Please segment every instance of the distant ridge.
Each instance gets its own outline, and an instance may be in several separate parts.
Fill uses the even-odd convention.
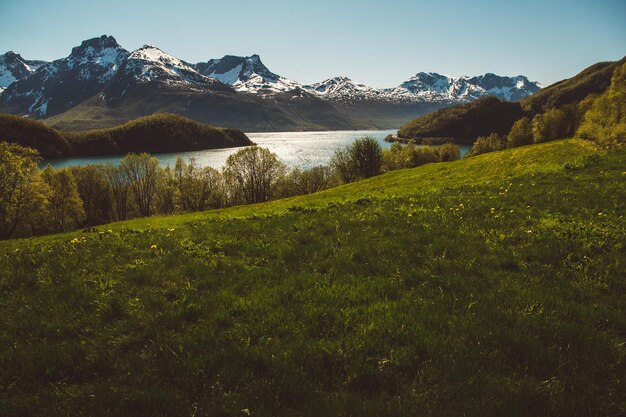
[[[432,113],[421,116],[407,123],[398,130],[398,137],[405,139],[439,139],[452,140],[458,143],[471,144],[479,136],[484,136],[494,132],[503,135],[508,133],[515,121],[525,116],[532,117],[549,109],[579,102],[591,94],[602,94],[610,85],[614,70],[626,62],[626,57],[617,62],[604,62],[595,64],[584,70],[572,78],[558,82],[514,103],[504,102],[494,97],[483,98],[468,104],[452,106]]]
[[[517,101],[540,90],[540,85],[522,76],[504,77],[489,73],[472,77],[453,77],[421,72],[396,87],[380,89],[358,83],[347,77],[335,77],[308,86],[269,71],[257,54],[243,57],[230,55],[194,64],[178,58],[152,45],[146,45],[134,51],[125,50],[112,36],[103,35],[85,41],[72,49],[70,55],[52,62],[26,61],[12,51],[0,57],[0,88],[6,88],[0,94],[0,112],[51,120],[47,123],[65,129],[80,129],[111,126],[123,121],[157,112],[176,113],[204,122],[253,130],[305,130],[380,128],[395,127],[416,116],[441,107],[470,102],[485,96],[494,96],[506,101]]]

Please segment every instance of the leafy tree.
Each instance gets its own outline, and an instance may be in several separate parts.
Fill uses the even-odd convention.
[[[534,143],[539,143],[546,142],[566,137],[571,129],[570,120],[564,110],[555,108],[547,111],[545,113],[536,115],[533,119],[533,133]]]
[[[626,144],[626,63],[618,67],[615,71],[612,78],[611,85],[607,91],[596,99],[585,115],[577,134],[583,138],[595,141],[603,147],[613,147]]]
[[[225,179],[231,187],[232,199],[235,202],[242,202],[248,204],[267,201],[273,197],[276,185],[285,172],[287,167],[278,159],[277,155],[264,148],[253,146],[244,148],[229,156],[223,171]]]
[[[113,198],[111,186],[107,180],[106,169],[103,165],[88,165],[86,166],[79,166],[71,168],[72,173],[75,177],[79,195],[83,203],[85,214],[85,224],[89,226],[106,223],[113,220]]]
[[[444,162],[459,160],[461,153],[460,148],[458,145],[451,143],[447,143],[442,145],[438,149],[439,161]]]
[[[437,149],[435,146],[425,145],[417,146],[414,148],[411,163],[412,168],[413,167],[421,166],[430,163],[439,162],[439,154]]]
[[[125,181],[128,183],[130,194],[134,200],[141,216],[150,216],[152,213],[153,203],[158,189],[159,173],[159,164],[158,160],[146,153],[136,154],[127,154],[121,161],[119,169],[125,177]]]
[[[531,144],[534,142],[533,137],[532,125],[531,120],[527,117],[523,117],[514,123],[507,137],[507,144],[508,148],[518,147]]]
[[[279,196],[285,197],[308,194],[323,190],[330,187],[335,183],[332,170],[329,166],[321,165],[303,170],[295,167],[284,179],[280,185]]]
[[[348,148],[336,150],[330,161],[330,165],[333,170],[340,179],[345,183],[349,183],[357,179],[356,170],[354,163]]]
[[[65,169],[57,170],[48,165],[43,172],[43,178],[49,186],[51,191],[49,199],[49,220],[53,231],[61,232],[70,230],[81,226],[85,218],[85,212],[82,201],[78,192],[76,181],[72,173],[69,169]]]
[[[125,220],[129,218],[130,210],[129,198],[130,194],[130,184],[127,177],[120,167],[111,165],[107,165],[103,168],[105,177],[109,185],[111,191],[113,207],[113,218],[117,220]]]
[[[493,133],[489,135],[484,137],[479,137],[475,142],[472,148],[466,157],[476,156],[481,154],[506,149],[506,143],[504,139],[497,133]]]
[[[46,216],[47,212],[48,199],[50,192],[48,185],[42,180],[41,173],[37,165],[39,158],[37,151],[14,144],[10,144],[6,142],[0,142],[0,238],[6,239],[12,237],[20,230],[29,229],[22,234],[33,234],[32,226]]]
[[[201,168],[197,168],[195,160],[186,163],[182,158],[178,157],[175,165],[174,172],[176,187],[177,205],[181,211],[185,212],[192,211],[200,211],[223,206],[225,202],[225,194],[223,180],[222,176],[219,171],[209,167]]]
[[[360,139],[355,140],[348,150],[353,166],[358,177],[367,178],[380,174],[382,167],[382,149],[378,141],[371,137],[365,137]]]
[[[414,159],[414,152],[415,146],[413,142],[406,145],[403,145],[399,143],[393,143],[389,149],[383,150],[383,170],[386,171],[411,167]]]
[[[177,203],[179,199],[179,191],[178,189],[174,171],[168,166],[163,169],[158,169],[157,192],[155,196],[154,211],[155,213],[164,214],[174,214],[177,210]]]

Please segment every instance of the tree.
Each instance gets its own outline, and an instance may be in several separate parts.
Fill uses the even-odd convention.
[[[423,145],[421,146],[416,146],[413,151],[412,159],[410,163],[412,167],[421,166],[430,163],[439,162],[439,153],[436,147],[428,145]]]
[[[336,150],[329,163],[332,169],[341,180],[341,181],[345,183],[349,183],[356,180],[357,177],[353,159],[351,157],[350,151],[346,148]]]
[[[616,69],[613,75],[610,87],[607,91],[595,100],[585,115],[577,134],[583,138],[595,141],[602,147],[609,148],[626,144],[626,63]]]
[[[229,156],[223,171],[226,180],[230,187],[231,199],[235,202],[242,202],[248,204],[266,201],[273,197],[276,185],[280,178],[284,175],[286,168],[284,164],[278,159],[277,155],[271,152],[268,149],[254,146],[244,148]]]
[[[571,127],[566,112],[560,109],[554,108],[542,114],[539,114],[534,117],[532,122],[534,143],[540,143],[554,140],[566,137]]]
[[[459,160],[461,155],[460,147],[458,145],[451,143],[446,143],[438,147],[439,161],[444,162]]]
[[[366,137],[355,140],[352,145],[348,148],[349,154],[358,177],[367,178],[380,174],[382,167],[382,149],[378,141],[371,137]]]
[[[474,143],[471,150],[466,156],[467,157],[475,156],[486,153],[496,151],[502,150],[506,148],[506,142],[501,136],[496,133],[491,133],[490,135],[483,137],[479,137]]]
[[[146,153],[136,154],[131,153],[127,155],[121,160],[119,169],[125,175],[125,180],[128,184],[130,193],[134,200],[141,216],[151,216],[153,203],[157,192],[159,176],[159,164],[158,160]]]
[[[393,143],[389,149],[383,150],[383,170],[388,171],[398,169],[413,167],[415,145],[413,142],[406,145],[403,145],[399,143]]]
[[[34,225],[46,215],[50,190],[47,184],[42,180],[41,173],[37,165],[40,155],[33,149],[0,141],[0,238],[6,239],[14,236],[17,231],[24,230],[24,234],[32,234]]]
[[[508,135],[507,140],[507,144],[508,148],[517,147],[532,144],[534,140],[533,141],[533,136],[532,125],[531,120],[527,117],[523,117],[515,122],[512,127]]]
[[[72,173],[75,177],[79,195],[83,203],[85,214],[85,224],[88,226],[107,223],[113,219],[113,199],[111,187],[107,180],[106,169],[103,165],[88,165],[86,166],[78,166],[71,168]]]
[[[130,186],[127,177],[120,167],[118,167],[111,165],[106,165],[104,168],[104,174],[110,187],[113,203],[113,217],[117,220],[125,220],[129,218],[129,210],[130,212],[129,204]]]
[[[197,168],[194,158],[187,163],[183,159],[178,156],[174,170],[174,175],[176,187],[176,204],[179,209],[184,212],[206,210],[223,206],[225,201],[223,179],[219,171],[209,167]]]
[[[76,181],[72,173],[69,169],[65,169],[57,170],[48,165],[43,172],[43,178],[49,186],[51,191],[49,199],[49,219],[53,231],[58,232],[62,232],[74,229],[81,226],[85,218],[85,212],[82,201],[78,192]]]
[[[295,167],[284,179],[279,186],[279,194],[281,198],[297,195],[301,195],[308,194],[323,190],[330,187],[333,182],[333,178],[332,171],[329,166],[320,165],[304,170]]]

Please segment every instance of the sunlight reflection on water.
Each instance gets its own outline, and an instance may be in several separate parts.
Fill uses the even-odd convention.
[[[248,137],[259,146],[265,147],[278,155],[280,159],[290,167],[308,168],[314,166],[327,163],[335,151],[350,144],[356,139],[368,136],[376,138],[383,148],[388,148],[392,145],[382,140],[389,134],[395,134],[396,130],[388,130],[384,131],[335,131],[313,132],[279,132],[247,133]],[[173,166],[178,155],[187,161],[194,158],[200,167],[208,166],[218,169],[224,165],[228,156],[241,148],[227,148],[188,152],[161,154],[153,155],[165,166]],[[44,161],[44,165],[50,163],[53,167],[60,168],[70,166],[107,163],[118,164],[122,156],[107,156],[103,157],[93,157],[71,158]],[[468,151],[470,147],[462,147],[462,155]]]

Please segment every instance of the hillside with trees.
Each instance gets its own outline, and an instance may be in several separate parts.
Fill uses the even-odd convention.
[[[563,127],[558,135],[562,138],[570,136],[576,131],[584,114],[589,108],[595,97],[604,93],[609,88],[614,72],[626,62],[625,58],[617,62],[597,63],[571,78],[551,85],[516,103],[501,102],[495,97],[486,98],[470,104],[453,106],[417,118],[401,127],[398,132],[399,137],[405,139],[413,139],[418,142],[427,139],[438,141],[452,141],[462,144],[472,144],[477,138],[495,134],[505,137],[515,122],[525,117],[531,120],[536,116],[546,114],[544,122],[560,120],[565,124],[569,123],[569,127]],[[556,133],[546,132],[549,137]],[[545,141],[546,135],[542,135]]]
[[[144,152],[156,153],[169,152],[179,152],[251,145],[252,143],[243,132],[236,129],[219,128],[197,122],[179,115],[169,114],[156,114],[139,118],[113,128],[90,130],[78,132],[65,132],[52,129],[37,121],[17,116],[0,114],[0,140],[36,149],[44,159],[77,156],[121,155],[133,152],[137,153]]]
[[[527,416],[621,415],[625,399],[626,335],[624,297],[625,249],[626,153],[621,149],[602,151],[591,141],[571,139],[508,149],[453,162],[431,164],[391,172],[305,196],[201,212],[129,220],[63,234],[0,242],[0,326],[4,343],[0,343],[0,399],[4,414],[62,416],[69,414],[155,416],[223,415],[300,416],[334,415]],[[172,188],[145,206],[171,195],[176,205],[197,208],[212,207],[212,171],[196,176],[197,167],[181,166],[174,169]],[[44,197],[59,206],[48,218],[58,230],[90,214],[70,208],[76,196],[63,185],[72,183],[67,173],[30,180],[51,182],[48,197],[23,190],[21,201],[33,207]],[[150,158],[146,164],[131,159],[115,178],[144,169],[146,181],[136,187],[153,187]],[[98,207],[99,184],[90,188],[87,173],[74,183],[92,199],[85,206]],[[236,162],[265,160],[265,155],[251,152]],[[377,161],[376,155],[359,155],[360,161]],[[141,204],[132,190],[130,208]],[[403,160],[408,146],[390,160]],[[351,170],[363,165],[349,159]],[[369,152],[365,143],[357,149]],[[32,175],[33,165],[23,175]]]

